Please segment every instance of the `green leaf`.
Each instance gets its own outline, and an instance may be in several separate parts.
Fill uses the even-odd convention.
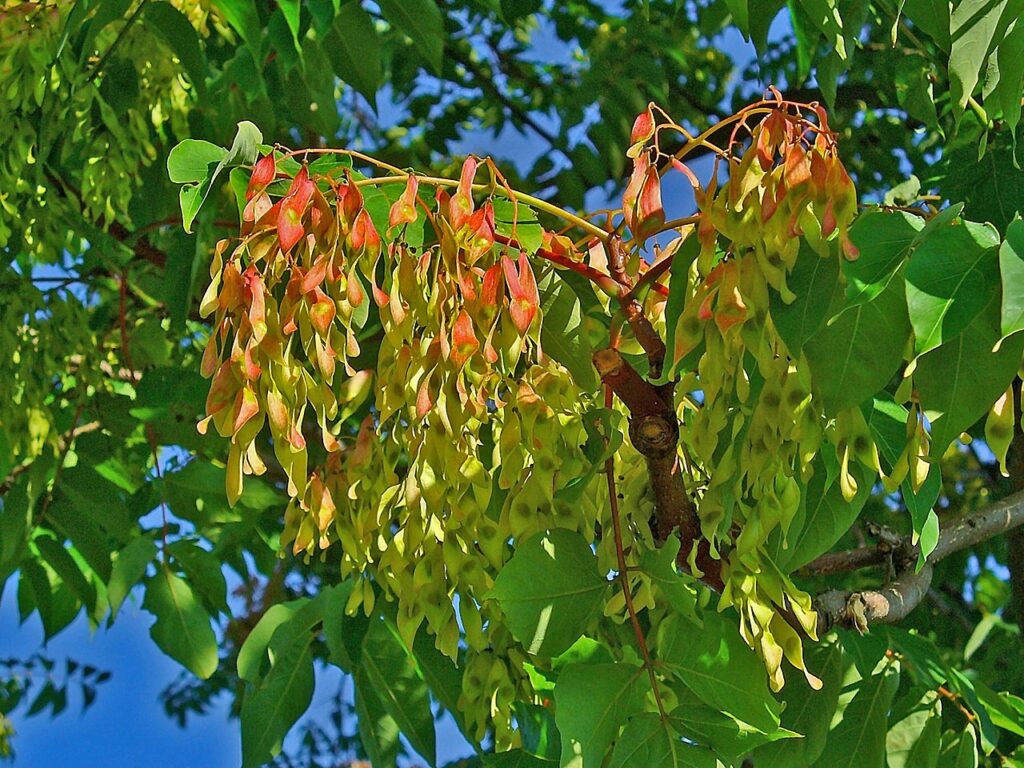
[[[911,329],[902,287],[898,281],[893,281],[871,301],[847,308],[828,322],[804,347],[811,370],[813,383],[829,413],[860,403],[883,389],[900,365]]]
[[[842,711],[841,720],[831,728],[823,753],[814,765],[820,768],[885,768],[885,743],[888,712],[899,684],[899,673],[898,666],[890,664],[877,673],[861,680],[855,687],[853,697]]]
[[[937,463],[932,465],[921,488],[915,492],[909,478],[901,484],[901,491],[904,503],[910,513],[913,531],[913,544],[920,544],[920,555],[923,561],[931,552],[937,543],[938,521],[933,510],[941,490],[941,466]],[[933,536],[926,535],[933,532]]]
[[[581,304],[572,287],[553,270],[540,281],[539,288],[543,318],[541,329],[541,343],[545,352],[566,368],[579,388],[587,392],[596,392],[599,383],[592,361],[593,350],[585,332]]]
[[[358,2],[347,2],[340,9],[330,30],[324,38],[324,47],[336,74],[365,97],[373,106],[376,102],[376,93],[383,80],[379,37],[372,19]]]
[[[202,679],[207,679],[216,671],[218,663],[217,641],[208,615],[187,583],[163,566],[155,576],[147,580],[143,607],[157,618],[150,630],[151,637],[164,652]]]
[[[696,701],[686,701],[679,704],[670,714],[670,719],[674,727],[685,737],[699,744],[706,745],[726,759],[734,761],[762,745],[781,740],[799,738],[801,734],[782,728],[766,733],[752,727],[726,713],[718,711]],[[787,688],[793,683],[787,681]]]
[[[236,666],[240,679],[255,683],[259,680],[266,657],[266,651],[277,628],[288,622],[310,604],[310,598],[300,598],[289,602],[274,604],[262,615],[257,623],[249,633],[238,653]]]
[[[858,486],[856,495],[848,503],[844,497],[840,487],[828,473],[822,461],[815,464],[815,472],[802,490],[801,505],[791,524],[788,549],[782,549],[778,556],[779,565],[791,572],[805,565],[830,549],[849,529],[860,513],[871,493],[871,485],[869,473],[859,463],[851,463],[850,470]]]
[[[990,222],[1003,233],[1017,214],[1024,211],[1024,171],[1015,160],[1013,139],[1002,132],[993,136],[983,157],[979,159],[976,142],[961,142],[944,151],[943,158],[937,166],[935,178],[927,182],[929,186],[936,186],[945,198],[964,201],[966,214],[973,220]],[[1016,136],[1022,132],[1019,127]]]
[[[979,81],[983,66],[994,46],[1002,14],[1008,2],[993,2],[989,0],[962,0],[953,7],[950,19],[950,37],[952,42],[948,65],[951,98],[958,120]],[[1009,3],[1011,9],[1015,3]]]
[[[259,61],[263,58],[260,44],[261,26],[255,0],[213,0],[213,4],[217,7],[231,25],[237,32],[250,50],[255,61]]]
[[[227,157],[228,151],[224,148],[203,140],[191,139],[185,139],[172,148],[168,156],[167,165],[169,179],[174,183],[200,182],[211,175],[210,167],[220,163]]]
[[[672,732],[656,713],[642,713],[630,718],[616,742],[608,768],[646,768],[653,766],[668,768],[675,768],[682,765],[679,755],[686,747],[676,734]]]
[[[381,700],[364,667],[360,666],[356,669],[354,679],[354,704],[358,718],[360,739],[372,766],[376,768],[393,768],[396,764],[396,757],[401,748],[399,740],[400,729],[396,722],[386,711]]]
[[[207,609],[212,612],[231,613],[227,601],[227,587],[222,568],[222,562],[215,554],[202,548],[194,540],[180,539],[167,545],[167,550],[187,576],[190,584],[202,598]]]
[[[645,689],[640,683],[644,673],[642,668],[620,663],[607,664],[570,664],[560,673],[554,692],[556,720],[562,743],[561,765],[576,768],[600,768],[606,752],[624,722],[632,715],[641,710]]]
[[[931,456],[937,459],[943,454],[947,446],[983,416],[999,396],[1004,393],[1018,370],[1024,350],[1024,334],[1016,334],[1005,340],[996,353],[991,350],[1001,338],[998,302],[993,301],[961,334],[921,357],[914,373],[914,381],[921,405],[931,422]]]
[[[513,706],[523,748],[529,754],[547,761],[557,762],[561,752],[561,744],[553,712],[547,707],[518,700]]]
[[[915,352],[922,354],[959,334],[988,304],[998,290],[997,251],[999,236],[992,226],[963,221],[962,225],[945,228],[935,235],[927,238],[917,247],[905,273],[908,311],[915,334]]]
[[[926,690],[920,700],[907,712],[902,712],[899,720],[890,725],[886,738],[887,768],[935,768],[938,759],[941,731],[941,711],[937,704],[937,694],[932,690]]]
[[[847,278],[846,296],[848,303],[852,305],[870,301],[885,289],[893,275],[908,257],[924,224],[920,218],[901,211],[896,212],[871,210],[856,218],[850,229],[850,238],[861,253],[857,260],[843,262],[843,271]]]
[[[590,547],[578,533],[564,529],[557,529],[536,534],[517,547],[512,558],[499,573],[494,585],[484,598],[497,600],[513,634],[531,654],[548,657],[557,655],[566,649],[585,632],[587,626],[600,609],[607,591],[607,582],[598,569],[597,559]]]
[[[784,728],[804,735],[802,739],[780,741],[759,747],[753,755],[757,768],[797,768],[810,765],[818,759],[825,747],[830,724],[836,709],[842,684],[843,670],[842,648],[834,636],[817,645],[805,649],[805,659],[809,669],[822,681],[821,689],[816,691],[811,688],[804,677],[794,674],[779,694],[784,706],[781,717],[781,723]]]
[[[793,270],[787,278],[787,285],[796,297],[790,304],[785,303],[777,291],[769,291],[771,318],[792,356],[798,357],[805,343],[815,335],[825,322],[834,295],[840,285],[840,258],[835,254],[822,258],[805,241],[801,240],[800,251]]]
[[[55,539],[46,535],[35,537],[33,543],[38,550],[42,558],[59,577],[61,581],[81,604],[85,607],[91,622],[96,619],[97,599],[96,587],[91,583],[70,553],[64,546]]]
[[[413,653],[418,670],[426,683],[434,699],[449,712],[462,733],[471,743],[475,743],[475,738],[465,726],[465,717],[458,704],[462,691],[463,672],[451,659],[438,650],[432,637],[422,632],[418,632],[413,642]]]
[[[274,664],[255,689],[247,692],[242,705],[241,720],[243,768],[260,766],[279,753],[284,738],[290,728],[308,708],[312,700],[315,682],[313,659],[311,647],[314,636],[305,632],[293,642],[281,648],[274,660]]]
[[[435,74],[440,76],[444,57],[445,34],[443,17],[434,0],[378,0],[381,10],[386,19],[410,37],[417,48],[431,67]]]
[[[1004,337],[1024,329],[1024,221],[1018,216],[1010,224],[1006,232],[1006,238],[999,250],[999,263],[1002,287],[1001,324],[1001,331]]]
[[[141,581],[147,567],[156,558],[157,546],[149,536],[141,536],[134,539],[117,553],[107,586],[107,598],[110,606],[111,620],[115,618],[124,600],[135,585]]]
[[[703,614],[704,630],[697,632],[682,622],[680,617],[673,615],[662,621],[658,630],[658,654],[661,662],[701,700],[711,708],[731,715],[766,733],[775,731],[779,725],[780,706],[769,692],[764,664],[741,638],[734,624],[718,613],[707,611]]]
[[[320,598],[324,604],[323,612],[324,636],[331,662],[349,674],[354,673],[361,655],[362,642],[370,623],[367,617],[361,612],[354,616],[346,616],[345,609],[356,582],[352,579],[348,579],[340,584],[322,591]]]
[[[206,91],[206,79],[208,72],[207,60],[200,43],[198,34],[186,17],[170,3],[158,2],[148,4],[143,11],[143,21],[155,32],[163,38],[177,57],[201,97]]]
[[[431,765],[436,765],[436,739],[428,689],[419,672],[415,659],[406,647],[392,624],[383,618],[371,619],[369,629],[363,641],[360,669],[374,689],[384,709],[394,720],[415,750]]]
[[[943,736],[941,751],[939,758],[939,765],[943,768],[977,768],[978,764],[977,745],[976,737],[972,726],[968,725],[960,735],[948,730]]]
[[[301,47],[299,35],[300,31],[300,0],[278,0],[277,5],[286,22],[294,43],[295,48],[301,55]]]
[[[492,202],[495,219],[495,229],[497,233],[516,240],[523,249],[529,254],[534,254],[540,249],[543,243],[543,229],[538,220],[536,211],[528,205],[503,198],[495,198]]]
[[[692,579],[679,573],[676,566],[676,560],[681,544],[680,538],[674,535],[659,548],[646,550],[640,555],[639,568],[662,593],[671,607],[681,615],[691,620],[695,625],[700,626],[701,622],[696,610],[697,600],[697,591]]]
[[[520,749],[500,753],[484,755],[482,763],[483,768],[552,768],[558,763],[543,759]]]

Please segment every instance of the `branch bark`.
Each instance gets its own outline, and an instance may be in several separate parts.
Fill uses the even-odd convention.
[[[691,561],[702,574],[702,581],[720,592],[724,586],[721,575],[721,562],[710,555],[710,545],[702,536],[695,504],[687,492],[678,455],[679,425],[674,409],[672,385],[657,387],[645,379],[614,348],[595,352],[593,363],[603,382],[629,409],[629,436],[632,444],[644,457],[656,504],[655,534],[659,545],[677,532],[681,540],[678,563],[689,570]]]
[[[819,635],[834,626],[853,628],[863,632],[871,623],[895,623],[906,617],[926,596],[931,583],[933,565],[952,554],[1024,525],[1024,491],[1020,491],[990,505],[951,522],[941,529],[937,545],[920,571],[914,572],[913,558],[902,557],[897,578],[883,590],[851,591],[831,590],[818,596],[814,602],[818,615]],[[888,562],[893,556],[893,550],[877,547],[825,555],[801,570],[804,575],[823,575],[839,573]]]

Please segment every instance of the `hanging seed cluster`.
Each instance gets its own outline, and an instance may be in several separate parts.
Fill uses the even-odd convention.
[[[214,327],[203,361],[203,373],[212,378],[203,430],[212,426],[230,440],[226,487],[232,503],[241,495],[244,475],[265,473],[256,438],[267,427],[291,497],[281,542],[294,553],[309,556],[339,541],[342,573],[370,575],[388,598],[398,600],[397,626],[408,643],[424,626],[442,651],[455,659],[461,635],[469,649],[464,692],[467,716],[481,735],[492,725],[503,744],[512,739],[511,702],[530,693],[521,652],[485,595],[516,541],[557,525],[585,530],[592,541],[594,514],[583,515],[559,493],[592,467],[582,449],[589,438],[582,418],[588,405],[565,369],[542,352],[538,268],[527,253],[497,244],[494,204],[473,198],[477,160],[467,160],[459,185],[425,200],[416,177],[391,179],[405,185],[383,222],[374,222],[363,194],[376,182],[352,173],[312,175],[304,165],[280,191],[278,159],[271,153],[257,163],[247,190],[242,235],[229,253],[227,240],[218,244],[201,310]],[[359,580],[348,609],[372,611],[376,593],[370,580]],[[410,246],[405,233],[426,222],[436,242],[426,248]],[[347,431],[353,413],[365,414],[357,430]],[[373,343],[375,360],[363,351]]]

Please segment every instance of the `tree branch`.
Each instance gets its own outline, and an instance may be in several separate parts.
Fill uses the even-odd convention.
[[[687,569],[691,561],[691,552],[696,547],[692,561],[703,574],[702,581],[720,591],[723,587],[720,561],[710,557],[710,544],[703,538],[694,502],[687,493],[678,456],[679,425],[673,406],[672,385],[657,387],[639,375],[615,348],[595,352],[593,363],[603,382],[629,409],[629,434],[631,442],[646,461],[649,479],[655,498],[655,534],[659,544],[664,543],[676,531],[680,537],[681,545],[677,562]]]
[[[1024,525],[1024,491],[1020,491],[949,523],[941,529],[937,544],[921,571],[914,573],[914,559],[904,556],[911,551],[903,547],[897,578],[885,589],[877,591],[853,591],[831,590],[818,596],[814,602],[819,618],[818,624],[819,634],[835,626],[854,628],[864,632],[870,623],[895,623],[906,617],[926,596],[930,585],[933,565],[952,554]],[[894,550],[890,543],[887,547],[865,548],[822,556],[801,570],[802,575],[822,575],[838,573],[884,563],[892,559]]]

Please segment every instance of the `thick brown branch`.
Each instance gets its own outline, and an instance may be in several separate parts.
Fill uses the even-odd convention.
[[[853,591],[832,590],[818,596],[814,602],[818,615],[818,635],[826,634],[834,625],[857,629],[863,634],[871,623],[896,623],[905,618],[927,595],[931,583],[933,567],[929,562],[918,572],[908,571],[883,590]]]
[[[900,572],[892,584],[883,590],[856,592],[832,590],[815,598],[815,607],[819,615],[819,630],[824,631],[833,626],[853,627],[863,631],[870,623],[892,623],[903,619],[929,592],[932,565],[952,554],[1024,525],[1024,490],[949,523],[942,528],[938,542],[921,571],[914,573],[913,559],[905,556],[909,550],[899,554],[891,545],[827,554],[800,570],[802,575],[824,575],[854,570],[899,559]]]
[[[655,534],[660,545],[677,531],[681,541],[679,564],[687,568],[693,548],[698,547],[693,562],[703,574],[703,581],[718,590],[722,590],[721,563],[710,556],[709,543],[703,539],[695,505],[687,493],[678,456],[679,425],[672,403],[671,387],[656,387],[639,375],[616,349],[604,349],[594,355],[593,362],[602,380],[629,409],[629,434],[632,445],[644,456],[656,504]]]

